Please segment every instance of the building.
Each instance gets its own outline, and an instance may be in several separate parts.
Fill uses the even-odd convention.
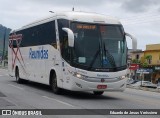
[[[159,65],[160,67],[160,44],[154,44],[152,45],[146,45],[146,50],[144,51],[144,55],[145,57],[150,56],[150,59],[148,59],[148,64],[152,66],[156,66]]]
[[[136,78],[136,71],[139,67],[139,64],[138,64],[143,56],[144,56],[143,53],[144,52],[140,49],[134,50],[129,49],[128,52],[128,68],[129,66],[128,71],[129,78],[137,79]]]
[[[158,83],[156,82],[160,81],[160,44],[149,44],[151,45],[146,45],[146,50],[144,52],[145,61],[148,63],[148,68],[152,68],[153,69],[153,73],[152,74],[151,79],[153,83]]]
[[[134,76],[136,80],[137,79],[138,80],[151,81],[151,82],[156,84],[159,80],[160,83],[160,44],[149,44],[151,45],[146,45],[146,49],[145,51],[139,50],[138,50],[131,52],[129,58],[130,56],[131,62],[129,68],[130,74]]]
[[[2,56],[4,55],[6,57],[8,49],[9,35],[9,34],[11,30],[11,29],[1,25],[0,23],[0,60],[2,60]],[[5,39],[5,42],[4,41]],[[5,47],[4,45],[5,44]]]
[[[131,58],[133,62],[134,60],[137,61],[141,61],[144,56],[144,52],[142,50],[138,49],[139,50],[133,51],[131,53]]]

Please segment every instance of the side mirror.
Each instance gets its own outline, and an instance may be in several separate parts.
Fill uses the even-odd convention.
[[[63,29],[66,33],[67,31],[68,37],[68,43],[69,47],[74,47],[74,34],[72,30],[68,28],[62,28],[62,31]]]
[[[137,39],[130,34],[128,33],[126,33],[124,34],[132,39],[132,49],[135,50],[137,49]]]

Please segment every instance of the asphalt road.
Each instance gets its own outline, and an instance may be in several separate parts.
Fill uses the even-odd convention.
[[[45,85],[30,82],[22,84],[17,84],[14,78],[9,77],[7,73],[7,70],[1,69],[0,70],[0,109],[160,109],[160,93],[131,89],[127,89],[123,92],[106,92],[101,96],[96,96],[94,95],[90,92],[72,92],[64,90],[63,91],[61,95],[57,95],[53,94],[49,87]],[[49,118],[47,117],[56,118],[89,118],[129,118],[127,117],[134,118],[151,118],[153,117],[157,118],[160,116],[154,115],[147,115],[142,115],[138,116],[132,115],[127,116],[121,115],[98,115],[88,116],[76,115],[78,116],[70,115],[72,116],[64,115],[58,115],[54,116],[37,116],[37,118]],[[8,116],[6,118],[11,118],[14,116]],[[19,116],[15,116],[13,117],[17,117]],[[2,117],[1,115],[0,118]],[[34,116],[29,116],[32,117]]]

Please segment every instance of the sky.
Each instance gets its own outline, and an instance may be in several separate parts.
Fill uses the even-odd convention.
[[[75,11],[77,11],[94,12],[114,17],[120,20],[123,26],[124,26],[125,32],[132,34],[137,39],[138,43],[138,49],[146,50],[145,49],[147,44],[160,44],[160,0],[1,0],[0,3],[0,24],[12,29],[17,29],[21,27],[38,19],[46,17],[52,14],[48,11],[71,11],[74,5]],[[127,37],[128,47],[131,48],[131,42]]]

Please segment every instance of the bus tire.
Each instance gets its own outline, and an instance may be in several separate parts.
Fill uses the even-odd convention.
[[[57,78],[56,74],[52,74],[51,77],[51,86],[53,93],[58,94],[60,94],[60,89],[57,85]]]
[[[93,91],[94,95],[102,95],[104,92],[105,91]]]
[[[20,84],[21,82],[22,84],[22,80],[19,76],[19,70],[17,66],[15,72],[16,82]]]

